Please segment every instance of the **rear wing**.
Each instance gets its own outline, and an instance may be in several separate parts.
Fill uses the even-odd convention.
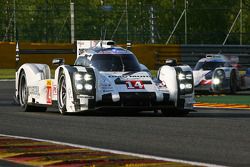
[[[78,57],[83,54],[85,50],[96,47],[105,48],[109,48],[115,45],[115,42],[111,40],[78,40],[76,41],[77,49],[77,57]]]
[[[228,61],[232,64],[234,65],[239,63],[239,56],[233,55],[218,54],[208,54],[207,53],[206,58],[214,58],[223,59]]]
[[[99,41],[95,40],[77,40],[77,44],[76,42],[77,46],[77,57],[82,54],[85,50],[96,46]]]

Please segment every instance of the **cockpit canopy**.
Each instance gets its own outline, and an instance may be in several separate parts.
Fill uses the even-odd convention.
[[[226,61],[222,59],[218,59],[210,60],[202,59],[204,60],[200,61],[195,65],[194,70],[202,70],[206,71],[210,70],[208,71],[214,70],[219,67],[231,67],[231,66],[230,62]]]
[[[106,54],[100,53],[89,56],[90,57],[86,56],[78,57],[78,58],[75,63],[75,65],[88,66],[86,67],[91,66],[99,70],[100,71],[141,71],[140,66],[138,61],[134,55],[128,52],[127,54],[118,54],[120,53],[112,54]]]

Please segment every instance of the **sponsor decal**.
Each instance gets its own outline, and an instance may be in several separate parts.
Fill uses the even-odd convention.
[[[104,93],[111,92],[115,91],[112,89],[103,89],[102,93],[103,92]]]
[[[30,95],[39,95],[39,87],[37,86],[32,86],[28,87],[29,96]]]
[[[47,93],[47,104],[52,104],[52,80],[48,80],[46,81]]]
[[[57,86],[55,85],[53,85],[53,95],[57,95]]]

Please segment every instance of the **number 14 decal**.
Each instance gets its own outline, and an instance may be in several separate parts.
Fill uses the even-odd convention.
[[[142,81],[126,81],[126,85],[128,89],[144,89],[144,85]]]

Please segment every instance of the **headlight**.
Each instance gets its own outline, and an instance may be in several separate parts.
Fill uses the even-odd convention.
[[[80,84],[76,84],[76,89],[78,90],[82,90],[83,89],[83,85],[79,83]]]
[[[193,88],[192,84],[186,84],[185,87],[187,89],[192,89]]]
[[[192,89],[193,88],[192,84],[180,84],[180,88],[181,90],[188,89]]]
[[[214,78],[212,82],[214,82],[212,83],[216,85],[220,84],[220,79],[216,78]]]
[[[184,80],[186,78],[185,74],[181,73],[179,73],[178,78],[180,80]]]
[[[219,69],[220,70],[217,70],[214,72],[212,81],[214,85],[218,85],[223,84],[223,83],[225,79],[225,72],[223,70]]]
[[[93,86],[89,84],[85,84],[84,87],[86,90],[92,90],[93,88]]]
[[[178,79],[181,80],[186,80],[184,79],[190,80],[194,79],[193,78],[192,74],[188,74],[180,73],[178,75]]]
[[[75,73],[74,77],[76,81],[81,81],[83,79],[83,75],[80,73]]]
[[[179,82],[178,82],[179,84],[180,94],[189,94],[193,92],[193,75],[191,71],[182,71],[181,68],[179,72],[178,70],[178,73],[177,78]]]
[[[193,79],[193,75],[191,74],[186,74],[186,79],[191,80]]]
[[[85,81],[88,81],[92,80],[92,76],[89,74],[85,74],[83,78],[84,78]]]
[[[75,72],[74,77],[76,81],[80,81],[83,80],[88,81],[92,80],[92,76],[91,75],[86,73],[87,74],[81,73],[76,73]]]
[[[94,87],[95,82],[94,80],[94,76],[88,73],[84,72],[75,72],[73,76],[74,82],[74,86],[77,94],[91,94],[95,93],[93,92],[92,91]]]
[[[185,89],[185,84],[180,84],[180,88],[181,90]]]

